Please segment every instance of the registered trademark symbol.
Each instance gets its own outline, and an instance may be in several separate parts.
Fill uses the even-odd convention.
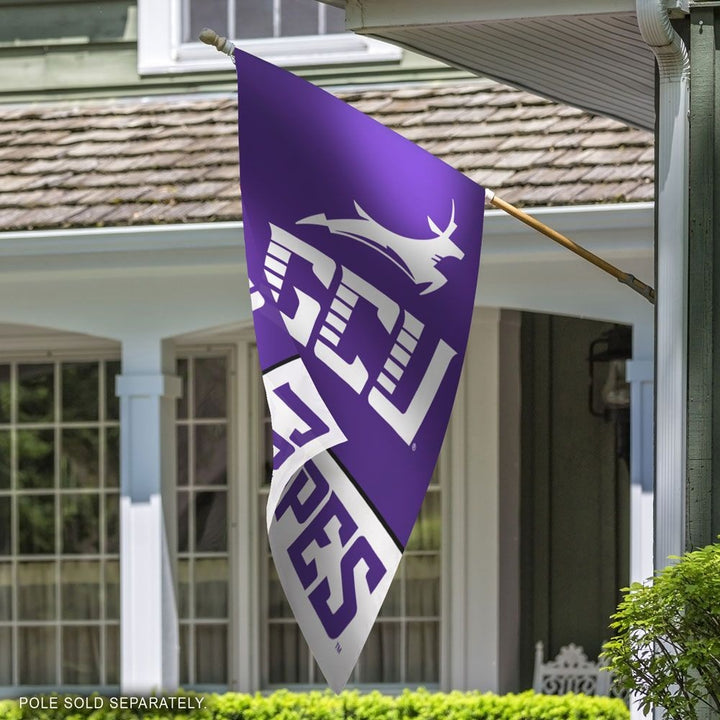
[[[417,448],[417,447],[416,443],[413,443],[411,447],[412,451],[415,452]]]

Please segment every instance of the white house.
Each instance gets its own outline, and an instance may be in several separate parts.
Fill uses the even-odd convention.
[[[139,98],[81,98],[0,105],[0,684],[4,696],[43,689],[134,691],[178,687],[252,690],[324,683],[285,604],[270,561],[262,518],[271,450],[253,343],[238,187],[231,65],[220,87]],[[573,640],[596,654],[621,585],[652,572],[652,463],[653,308],[645,299],[496,210],[487,211],[480,274],[469,349],[449,432],[418,526],[352,682],[387,689],[418,685],[504,691],[526,686],[534,642],[542,638],[551,650]],[[409,81],[333,90],[360,110],[371,114],[506,198],[531,208],[543,221],[652,285],[653,279],[653,149],[651,133],[486,80],[411,76]],[[141,75],[223,71],[228,59],[184,41],[195,3],[138,1],[137,58]],[[590,345],[616,324],[631,327],[632,351],[626,369],[631,391],[629,468],[621,422],[593,416],[587,400]],[[327,32],[322,39],[250,41],[262,53],[307,67],[320,49],[349,64],[353,51],[378,64],[411,62],[394,48]],[[597,361],[596,405],[610,364]]]

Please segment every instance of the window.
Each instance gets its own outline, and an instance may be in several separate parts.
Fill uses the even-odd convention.
[[[119,414],[113,379],[119,371],[119,362],[112,360],[0,361],[0,686],[116,686],[119,682]]]
[[[228,479],[228,388],[229,357],[225,353],[186,354],[177,361],[177,370],[183,382],[183,391],[177,407],[177,501],[178,525],[178,609],[180,628],[180,683],[187,687],[216,686],[227,687],[229,675],[229,599],[230,591],[228,537],[229,484]]]
[[[197,41],[198,33],[204,26],[211,27],[220,34],[229,36],[239,47],[281,66],[303,66],[342,63],[396,61],[401,57],[400,49],[392,45],[344,31],[344,11],[313,0],[138,0],[138,71],[143,74],[228,70],[228,59]]]
[[[284,37],[324,35],[344,32],[344,11],[313,0],[212,0],[182,0],[182,43],[195,42],[203,27],[211,27],[219,33],[240,41],[250,39],[264,39]]]
[[[440,681],[441,561],[441,487],[436,469],[414,529],[395,577],[349,683],[357,685],[372,684],[437,686]],[[257,486],[257,501],[260,532],[265,534],[261,541],[260,571],[262,592],[260,604],[263,609],[261,628],[261,646],[263,650],[261,680],[262,686],[325,684],[324,679],[295,621],[274,567],[265,531],[265,511],[272,470],[272,436],[268,409],[266,404],[263,416],[265,461],[263,472]]]

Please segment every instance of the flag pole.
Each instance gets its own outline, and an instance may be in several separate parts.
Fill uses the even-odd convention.
[[[632,275],[623,271],[589,251],[550,227],[499,197],[492,190],[486,189],[486,201],[495,207],[502,210],[539,232],[573,252],[602,270],[616,278],[619,282],[626,285],[647,299],[651,304],[655,304],[655,290]]]
[[[651,303],[655,303],[655,290],[641,281],[631,274],[624,272],[528,214],[497,196],[492,190],[486,189],[486,201],[495,207],[504,211],[532,228],[548,237],[614,277],[621,283],[626,285],[644,297]],[[215,31],[209,28],[204,28],[198,37],[203,43],[213,46],[219,51],[234,59],[233,53],[236,46],[226,37],[219,36]]]

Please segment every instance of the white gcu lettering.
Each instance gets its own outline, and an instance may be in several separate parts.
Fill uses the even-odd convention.
[[[290,288],[298,300],[298,307],[292,317],[280,312],[288,333],[302,346],[307,347],[315,336],[313,352],[321,361],[358,394],[363,394],[370,381],[368,369],[359,354],[348,362],[334,349],[339,346],[360,298],[376,308],[378,318],[389,337],[393,335],[400,312],[398,304],[378,289],[345,267],[340,266],[342,276],[334,297],[318,331],[314,333],[321,310],[321,302],[293,284]],[[405,310],[403,323],[381,372],[374,380],[367,401],[408,445],[412,442],[427,414],[453,357],[457,354],[443,339],[439,340],[423,376],[406,410],[402,412],[393,402],[393,397],[417,348],[424,325]],[[293,254],[309,262],[315,275],[325,289],[329,289],[338,266],[331,258],[285,230],[271,224],[271,239],[264,263],[264,272],[276,303],[284,287],[288,266]]]
[[[399,315],[400,310],[398,305],[384,294],[343,266],[342,271],[342,279],[320,332],[320,336],[314,346],[315,355],[320,359],[359,394],[363,391],[367,384],[369,374],[361,359],[357,355],[351,363],[346,361],[331,347],[339,344],[359,297],[372,304],[377,310],[378,317],[387,332],[391,333]]]
[[[336,263],[326,255],[288,232],[270,223],[271,231],[271,240],[265,260],[264,268],[266,278],[273,289],[272,293],[276,303],[279,298],[279,293],[283,286],[289,262],[293,254],[303,258],[311,264],[313,272],[325,288],[329,288],[337,267]],[[281,313],[285,325],[290,335],[303,346],[307,345],[320,312],[320,305],[317,300],[297,287],[293,287],[299,304],[293,317]]]
[[[380,385],[391,397],[395,391],[413,351],[423,327],[424,326],[405,310],[405,321],[403,329],[397,339],[383,370],[377,378],[376,385],[370,390],[368,402],[393,428],[408,445],[412,442],[427,414],[452,359],[457,354],[444,340],[440,339],[429,364],[415,394],[404,412],[400,411],[376,386]],[[409,328],[414,329],[417,335],[413,335]]]

